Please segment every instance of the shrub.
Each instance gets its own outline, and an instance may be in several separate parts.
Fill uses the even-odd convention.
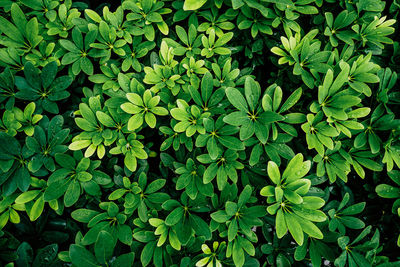
[[[120,2],[98,3],[94,1],[0,0],[0,191],[0,261],[2,266],[274,266],[399,266],[400,228],[400,100],[397,79],[399,52],[399,41],[395,33],[400,6],[399,1],[363,0],[198,0],[124,0]]]

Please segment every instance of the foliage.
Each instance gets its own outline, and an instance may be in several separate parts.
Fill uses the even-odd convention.
[[[400,1],[362,0],[184,0],[172,1],[140,0],[102,1],[76,0],[2,0],[0,7],[0,265],[8,266],[285,266],[399,266],[400,228],[400,93],[397,79],[400,49],[397,18],[400,11]]]

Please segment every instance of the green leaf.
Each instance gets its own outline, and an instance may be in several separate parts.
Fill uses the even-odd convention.
[[[40,192],[40,190],[30,190],[32,191],[28,191],[21,194],[15,199],[15,203],[18,204],[23,204],[28,202],[32,200],[38,196]]]
[[[329,90],[329,95],[333,95],[342,87],[345,82],[348,82],[350,67],[346,62],[341,62],[342,64],[340,65],[342,70],[341,71],[336,78],[331,86]]]
[[[256,81],[252,78],[250,77],[246,77],[245,84],[244,89],[245,87],[245,96],[250,109],[253,113],[255,109],[256,109],[261,92],[260,88]]]
[[[98,214],[100,213],[98,212],[93,210],[87,209],[76,209],[78,210],[74,210],[71,214],[71,217],[75,220],[84,223],[88,223],[92,218]]]
[[[201,236],[203,236],[207,239],[205,240],[210,240],[212,236],[211,233],[210,228],[206,222],[198,216],[193,214],[189,217],[190,219],[190,223],[196,233],[196,235]]]
[[[280,173],[279,168],[275,162],[269,160],[267,169],[268,175],[269,177],[274,184],[278,185],[280,184],[280,180],[281,176]]]
[[[302,167],[303,161],[303,155],[299,153],[297,155],[290,160],[285,170],[282,175],[282,179],[285,179],[293,177],[297,177],[296,172]]]
[[[245,147],[243,143],[237,138],[233,136],[221,136],[218,140],[222,145],[229,149],[236,150],[243,150]]]
[[[1,16],[0,17],[0,31],[6,35],[8,37],[13,40],[22,45],[24,42],[24,38],[22,34],[18,29],[17,27],[16,27],[6,19]],[[18,5],[16,4],[14,3],[14,5]]]
[[[115,127],[116,124],[112,118],[107,114],[101,111],[97,111],[96,114],[97,119],[105,126],[108,127],[112,128]]]
[[[279,209],[276,214],[276,218],[275,223],[276,231],[278,238],[282,238],[287,232],[287,227],[284,213],[283,213],[282,209]]]
[[[27,20],[25,15],[21,9],[18,4],[14,3],[11,6],[11,15],[12,19],[15,24],[19,29],[20,32],[25,32],[25,28],[27,23]]]
[[[285,117],[274,112],[270,111],[264,111],[260,116],[259,121],[260,121],[265,124],[269,124],[274,122],[281,121],[285,119]]]
[[[145,191],[145,194],[151,194],[161,189],[166,184],[166,180],[164,179],[158,179],[150,183],[147,187]]]
[[[290,202],[294,204],[301,204],[303,201],[302,197],[298,194],[297,193],[292,191],[292,190],[287,189],[285,190],[284,191],[284,195],[286,199]]]
[[[33,205],[29,214],[29,217],[31,221],[34,221],[38,219],[42,213],[44,208],[44,195],[43,195],[37,199]]]
[[[122,226],[121,224],[119,228],[118,226],[118,239],[123,243],[130,246],[132,243],[133,236],[132,234],[132,230],[129,225],[123,224]]]
[[[249,120],[248,120],[241,126],[239,134],[240,140],[245,140],[253,136],[253,135],[255,131],[255,123]]]
[[[387,198],[396,198],[400,197],[400,188],[394,187],[390,185],[385,184],[381,184],[377,186],[375,190],[380,197]]]
[[[294,4],[290,1],[292,0],[262,0],[262,2],[266,2],[270,3],[279,4],[291,5]]]
[[[232,216],[228,215],[225,211],[221,210],[215,212],[210,215],[213,220],[219,223],[224,223],[229,220]]]
[[[284,112],[288,110],[296,104],[299,100],[302,94],[302,89],[301,87],[297,89],[287,98],[287,99],[282,105],[279,111],[279,113],[280,113]]]
[[[181,244],[175,232],[173,231],[169,231],[169,240],[170,244],[174,249],[179,251],[181,248]]]
[[[129,131],[133,131],[137,129],[142,126],[144,119],[144,118],[143,114],[136,114],[130,118],[128,122],[128,129]]]
[[[215,160],[218,156],[219,150],[215,137],[212,137],[208,139],[207,146],[207,150],[211,158],[211,159]]]
[[[183,10],[187,11],[192,10],[196,10],[202,7],[207,1],[208,0],[185,0],[183,8]]]
[[[144,116],[145,121],[150,128],[154,128],[156,125],[156,118],[153,113],[148,112],[146,113],[145,114],[145,118]]]
[[[64,199],[64,203],[66,207],[70,207],[71,206],[77,202],[79,198],[81,193],[80,191],[81,189],[80,184],[77,180],[73,180],[69,185],[66,192],[65,191]]]
[[[348,215],[353,215],[361,213],[364,209],[366,205],[366,203],[365,202],[361,202],[350,206],[346,208],[341,211],[341,214]]]
[[[56,61],[54,61],[52,62],[47,64],[42,70],[41,76],[42,84],[42,85],[44,88],[48,88],[55,78],[57,73],[57,65]]]
[[[303,232],[302,228],[300,224],[297,220],[296,217],[291,214],[287,213],[285,215],[285,220],[289,231],[295,240],[300,246],[303,244],[304,238]]]
[[[310,209],[302,208],[301,205],[294,205],[293,208],[292,208],[295,213],[302,218],[310,221],[321,222],[322,222],[326,220],[326,216],[322,211],[318,210],[314,210]]]
[[[169,226],[172,226],[178,223],[182,218],[184,214],[184,209],[182,207],[178,207],[172,211],[166,218],[165,220],[165,224]]]
[[[65,59],[66,62],[62,64],[68,64],[66,63],[72,62],[71,63],[75,61],[79,58],[79,55],[76,54],[79,53],[79,50],[75,44],[69,40],[63,39],[62,38],[59,42],[62,47],[67,50],[74,53],[70,54],[67,53],[66,55],[67,59]],[[76,58],[75,60],[72,60],[73,57],[77,57]],[[70,57],[71,59],[69,59]]]
[[[113,255],[113,252],[115,244],[114,239],[112,235],[106,231],[100,231],[97,237],[97,239],[94,248],[96,258],[99,263],[105,264],[110,260]]]
[[[99,263],[98,265],[96,259],[88,250],[81,246],[80,245],[72,244],[69,249],[69,256],[71,260],[72,263],[77,266],[88,267],[99,267]]]
[[[228,230],[228,241],[230,242],[234,240],[237,234],[238,230],[238,225],[237,220],[236,218],[232,220],[229,225]]]
[[[330,105],[337,108],[347,109],[348,108],[356,105],[360,103],[361,101],[361,99],[359,97],[350,95],[343,95],[339,96],[336,96],[331,99],[331,101]]]
[[[245,99],[238,89],[230,87],[226,89],[226,95],[231,104],[239,110],[245,113],[249,112],[248,111],[248,106]]]
[[[218,167],[217,163],[213,163],[208,166],[204,173],[203,178],[203,183],[207,184],[211,182],[215,177],[217,173],[218,169]]]
[[[245,261],[245,257],[244,252],[240,245],[239,246],[239,242],[235,241],[233,245],[233,254],[232,256],[235,266],[241,267],[244,265]]]
[[[25,167],[19,167],[14,173],[14,178],[16,182],[19,189],[23,192],[27,191],[31,182],[31,178],[28,169]]]
[[[362,229],[365,227],[365,223],[359,219],[354,217],[348,216],[342,216],[341,215],[340,220],[347,228],[354,229]]]
[[[232,216],[238,211],[238,207],[236,203],[229,201],[228,200],[225,204],[225,210],[228,215]]]
[[[238,111],[234,112],[233,112],[225,116],[224,115],[223,121],[228,124],[235,126],[240,126],[246,123],[250,120],[246,112]]]
[[[323,235],[320,229],[313,223],[307,220],[303,220],[305,219],[301,220],[301,224],[302,230],[303,231],[311,237],[319,239],[322,239],[323,237]]]
[[[148,242],[144,247],[141,254],[141,262],[143,266],[147,266],[150,263],[153,256],[153,254],[156,242]]]
[[[129,267],[133,265],[135,254],[134,252],[130,252],[130,253],[123,254],[117,257],[115,261],[112,262],[111,266],[114,267],[125,266]]]
[[[92,62],[86,57],[84,57],[80,59],[80,66],[83,72],[84,72],[88,75],[93,75],[94,69]]]
[[[210,72],[206,72],[203,77],[201,83],[201,94],[202,98],[205,103],[209,100],[210,97],[213,92],[213,80],[212,76]]]
[[[94,11],[89,9],[85,9],[85,13],[89,18],[98,23],[100,23],[102,20],[100,16]]]
[[[91,144],[91,140],[77,140],[79,141],[75,141],[70,144],[68,148],[71,150],[80,150],[87,147]]]
[[[128,153],[125,155],[124,162],[125,166],[131,171],[132,171],[132,172],[136,170],[137,166],[137,161],[136,157],[131,154],[133,153]]]
[[[246,185],[245,187],[239,196],[238,201],[238,207],[240,208],[245,204],[247,203],[251,196],[252,192],[252,187],[250,185]]]

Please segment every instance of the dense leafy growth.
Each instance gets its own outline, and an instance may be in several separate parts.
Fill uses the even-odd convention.
[[[400,266],[400,95],[397,73],[400,69],[400,44],[397,19],[400,9],[400,1],[362,0],[142,0],[103,1],[75,0],[0,0],[0,266],[157,266],[217,266],[340,266]]]

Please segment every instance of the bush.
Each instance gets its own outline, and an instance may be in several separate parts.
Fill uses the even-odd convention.
[[[398,63],[400,53],[396,19],[400,10],[400,2],[375,0],[186,0],[182,1],[130,0],[106,3],[92,1],[4,0],[0,2],[0,109],[0,261],[2,266],[269,266],[399,266],[400,228],[400,93],[397,81]]]

